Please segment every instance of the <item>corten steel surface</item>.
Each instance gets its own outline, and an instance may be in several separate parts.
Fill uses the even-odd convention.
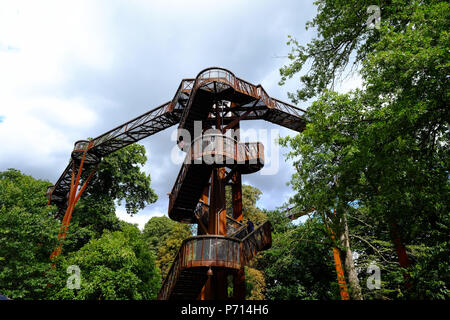
[[[219,134],[210,134],[198,138],[194,140],[189,150],[169,197],[169,208],[168,213],[170,218],[177,221],[189,223],[194,223],[196,219],[194,214],[194,210],[203,191],[204,186],[209,179],[213,168],[223,166],[233,168],[242,173],[252,173],[261,169],[264,163],[264,146],[260,143],[240,143],[229,137]]]
[[[91,162],[92,158],[87,155],[87,150],[89,146],[90,142],[81,142],[79,141],[75,143],[74,154],[75,152],[74,162],[72,163],[72,167],[70,187],[67,203],[67,209],[64,214],[58,235],[58,239],[60,242],[58,246],[49,257],[52,261],[60,255],[62,248],[62,243],[66,237],[73,211],[75,206],[95,172],[97,168],[96,166],[91,169],[89,175],[82,185],[79,191],[78,188],[80,184],[80,180],[83,169],[83,165],[86,163],[95,164],[96,162]],[[54,268],[55,264],[53,261],[52,265]],[[76,172],[76,178],[74,177]]]
[[[251,232],[242,223],[242,203],[241,174],[255,173],[264,166],[264,146],[258,142],[240,143],[238,134],[232,138],[225,135],[229,129],[238,129],[240,120],[266,120],[300,132],[305,128],[304,110],[270,97],[260,85],[254,85],[239,78],[229,71],[221,68],[209,68],[200,72],[195,79],[183,79],[172,100],[89,141],[81,140],[76,142],[69,164],[55,185],[48,188],[49,204],[57,204],[60,216],[64,213],[60,240],[64,240],[74,207],[103,157],[126,146],[178,123],[178,144],[187,154],[171,193],[169,203],[169,217],[177,221],[198,224],[198,236],[184,241],[165,281],[158,297],[162,299],[227,298],[226,275],[234,275],[234,299],[245,299],[245,286],[243,268],[258,252],[271,246],[271,224],[266,222]],[[232,185],[233,218],[226,214],[225,187],[228,183]],[[194,137],[194,123],[201,120],[202,130],[215,127],[215,131]],[[51,257],[57,256],[61,251],[62,242]],[[84,183],[79,191],[80,183]]]
[[[200,72],[196,79],[183,79],[180,84],[172,100],[165,103],[93,139],[92,144],[87,151],[88,157],[101,160],[101,158],[124,147],[179,123],[181,128],[195,120],[202,120],[194,116],[202,98],[208,100],[216,94],[215,98],[233,102],[232,106],[223,107],[220,112],[224,125],[246,114],[245,120],[266,120],[297,131],[302,131],[305,127],[304,110],[271,97],[264,90],[261,85],[255,85],[234,76],[233,72],[220,68],[209,68]],[[70,188],[70,182],[72,171],[72,159],[54,186],[50,187],[48,191],[49,202],[56,205],[60,209],[58,214],[62,215],[67,207],[67,199]],[[201,112],[202,116],[206,123],[215,121]],[[87,169],[94,164],[85,164]]]
[[[260,170],[264,162],[264,147],[262,143],[256,142],[251,142],[241,143],[232,138],[219,133],[215,133],[213,134],[206,134],[197,138],[192,144],[188,154],[185,159],[185,163],[204,164],[209,164],[217,166],[226,166],[232,168],[232,167],[242,165],[242,167],[239,171],[243,173],[252,173]],[[247,166],[254,163],[255,167]],[[253,169],[255,171],[245,171]]]
[[[227,234],[228,236],[233,238],[242,239],[248,234],[247,229],[247,225],[233,218],[228,215],[226,215],[227,224],[226,222]],[[209,225],[209,206],[199,201],[195,210],[194,211],[194,215],[197,221],[205,226]]]
[[[236,272],[250,261],[258,251],[264,250],[270,248],[272,242],[271,235],[271,223],[267,221],[242,239],[212,235],[194,237],[184,240],[163,284],[157,299],[163,300],[170,299],[195,299],[200,292],[202,286],[205,281],[208,268],[211,268],[214,273],[217,270],[232,269]],[[200,286],[199,282],[199,276],[203,282]],[[194,273],[197,277],[192,277],[190,273]],[[202,273],[205,277],[201,278]]]
[[[190,97],[181,117],[180,122],[179,129],[187,129],[193,137],[193,131],[194,121],[201,120],[206,120],[214,102],[225,100],[237,105],[233,107],[225,108],[221,111],[221,118],[225,119],[228,112],[232,112],[238,117],[248,111],[250,112],[245,119],[263,119],[286,127],[298,131],[304,130],[305,123],[303,118],[305,111],[299,108],[270,97],[261,85],[254,85],[235,76],[231,71],[222,68],[212,67],[204,70],[199,73],[195,79]],[[204,107],[210,104],[210,108]]]

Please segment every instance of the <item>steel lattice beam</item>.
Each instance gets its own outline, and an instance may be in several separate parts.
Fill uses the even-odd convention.
[[[182,128],[187,125],[188,115],[192,113],[192,108],[196,96],[200,91],[217,93],[229,101],[236,101],[235,106],[222,109],[222,115],[224,123],[229,123],[245,114],[245,120],[265,120],[301,132],[305,126],[304,115],[306,111],[284,102],[270,97],[261,85],[254,85],[237,77],[231,71],[221,68],[209,68],[200,72],[195,79],[183,79],[180,84],[172,100],[165,103],[93,139],[86,151],[88,156],[99,161],[104,157],[124,147],[177,124]],[[58,205],[60,214],[64,212],[67,206],[71,183],[71,177],[74,159],[71,159],[68,165],[54,186],[49,187],[47,194],[50,203]],[[96,163],[85,163],[86,170]],[[205,122],[215,121],[213,119],[206,117]]]

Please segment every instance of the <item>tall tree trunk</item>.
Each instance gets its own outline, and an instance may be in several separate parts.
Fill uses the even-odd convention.
[[[404,245],[400,235],[398,231],[398,225],[395,223],[391,223],[391,235],[395,248],[400,266],[404,270],[403,274],[406,290],[410,290],[412,286],[411,284],[410,277],[407,271],[410,265],[410,262]]]
[[[340,256],[340,252],[337,248],[333,247],[333,253],[336,270],[339,288],[340,293],[342,301],[343,300],[350,300],[350,297],[348,291],[347,284],[345,280],[345,276],[343,270]]]
[[[346,272],[349,285],[351,298],[354,300],[363,300],[363,298],[359,281],[356,270],[350,245],[348,227],[347,221],[345,213],[343,215],[343,231],[340,238],[341,243],[344,249],[344,253],[345,257],[344,266]]]

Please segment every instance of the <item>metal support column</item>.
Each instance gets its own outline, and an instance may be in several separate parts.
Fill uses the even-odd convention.
[[[75,162],[73,162],[72,174],[71,179],[70,190],[68,198],[68,205],[64,216],[62,222],[58,235],[58,240],[60,240],[60,244],[55,249],[50,256],[51,261],[53,261],[61,254],[63,241],[66,237],[72,215],[74,208],[92,177],[98,167],[96,166],[92,169],[88,177],[79,190],[78,189],[86,155],[86,150],[81,159],[79,166],[77,170],[77,175],[75,179]],[[54,266],[54,262],[52,262],[52,266]]]

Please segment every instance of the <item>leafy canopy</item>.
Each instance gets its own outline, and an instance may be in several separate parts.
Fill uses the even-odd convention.
[[[391,232],[394,228],[406,244],[413,266],[409,269],[416,286],[409,293],[416,297],[447,297],[445,274],[438,274],[446,265],[437,263],[438,257],[449,250],[448,244],[449,152],[449,92],[448,88],[450,4],[443,1],[390,1],[381,3],[381,23],[379,29],[368,29],[365,23],[368,16],[365,12],[370,3],[366,1],[339,1],[317,0],[318,14],[309,25],[317,28],[318,34],[305,48],[293,39],[288,43],[293,46],[290,64],[281,69],[282,81],[305,69],[307,60],[311,61],[311,67],[301,79],[302,87],[292,98],[296,101],[316,97],[307,114],[308,125],[302,134],[280,140],[283,145],[292,147],[288,157],[293,158],[297,171],[292,178],[292,186],[297,192],[292,201],[301,208],[315,208],[324,214],[335,207],[338,218],[359,207],[369,218],[378,220],[384,227],[377,228],[379,232]],[[341,95],[330,90],[349,62],[359,64],[364,88]],[[372,245],[377,241],[383,241],[383,236],[379,234],[366,240]],[[418,277],[426,273],[423,268],[431,268],[427,271],[439,278],[432,280],[428,277]]]

